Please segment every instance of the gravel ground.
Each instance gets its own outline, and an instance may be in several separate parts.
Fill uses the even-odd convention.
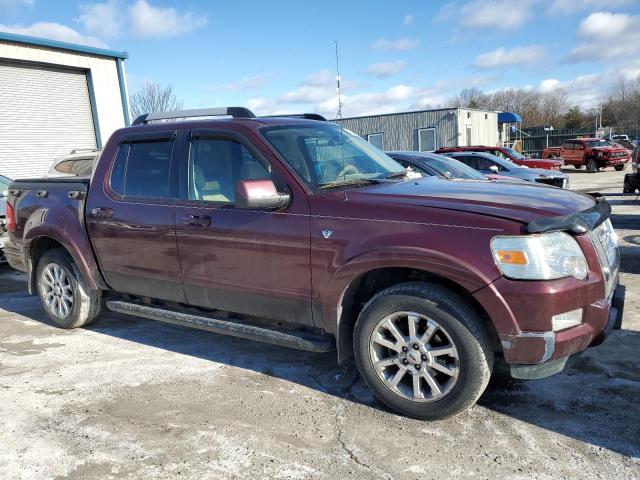
[[[623,330],[613,333],[602,346],[588,350],[572,369],[545,380],[490,386],[476,407],[452,419],[430,423],[395,416],[374,400],[360,380],[351,385],[340,374],[331,355],[317,355],[106,313],[88,328],[69,331],[54,328],[42,313],[37,299],[26,295],[23,275],[0,267],[0,479],[91,478],[182,478],[205,479],[248,478],[397,478],[542,478],[640,478],[640,232],[639,201],[613,194],[614,218],[622,246],[622,282],[628,286]],[[573,187],[621,190],[622,171],[588,175],[571,171]]]

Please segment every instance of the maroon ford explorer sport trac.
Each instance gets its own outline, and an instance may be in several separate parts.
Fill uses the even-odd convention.
[[[379,400],[396,412],[419,419],[440,419],[470,408],[483,392],[497,363],[506,364],[513,378],[538,379],[562,371],[582,350],[600,343],[611,329],[620,328],[625,288],[618,285],[619,255],[607,201],[544,185],[421,177],[352,133],[315,115],[257,117],[243,107],[146,114],[111,136],[91,177],[20,180],[10,184],[7,211],[8,241],[5,248],[9,264],[28,273],[30,292],[38,295],[50,320],[62,328],[78,328],[94,320],[102,309],[314,352],[335,351],[338,363],[356,369]]]

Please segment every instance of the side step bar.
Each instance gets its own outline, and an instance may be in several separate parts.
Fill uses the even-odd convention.
[[[122,301],[113,300],[106,303],[107,308],[112,311],[128,315],[142,317],[171,324],[190,327],[252,340],[270,343],[296,349],[314,352],[329,352],[335,349],[331,338],[300,331],[286,332],[247,324],[195,315],[182,312],[178,312],[155,307]]]

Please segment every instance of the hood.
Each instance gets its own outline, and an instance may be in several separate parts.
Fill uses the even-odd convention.
[[[595,200],[588,195],[529,182],[510,182],[467,180],[448,180],[435,177],[425,177],[417,180],[380,184],[347,191],[349,200],[370,203],[378,202],[430,207],[464,211],[510,219],[527,224],[536,218],[568,215],[588,209],[595,205]]]
[[[556,177],[565,177],[568,176],[560,171],[556,171],[539,168],[529,168],[525,170],[525,171],[529,173],[534,174],[537,176]]]

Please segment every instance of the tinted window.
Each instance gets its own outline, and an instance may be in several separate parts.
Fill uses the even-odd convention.
[[[71,173],[72,171],[73,164],[73,160],[64,160],[59,163],[55,166],[55,170],[60,173]]]
[[[477,164],[476,157],[464,155],[459,155],[461,156],[454,156],[453,158],[467,165],[472,168],[477,170]]]
[[[424,175],[431,176],[434,174],[418,165],[409,162],[403,159],[395,158],[394,159],[404,167],[406,168],[410,168],[415,171]]]
[[[192,142],[189,166],[189,199],[226,203],[231,204],[235,202],[235,192],[236,182],[240,180],[270,179],[270,172],[241,144],[232,140],[222,139],[197,139]]]
[[[112,168],[110,183],[110,186],[112,190],[120,195],[124,195],[124,179],[129,149],[129,144],[120,144],[117,155]]]
[[[591,148],[598,147],[608,147],[612,146],[610,142],[606,140],[600,140],[596,141],[592,141],[586,142],[587,146]]]
[[[114,191],[125,197],[152,198],[171,198],[170,181],[170,173],[171,156],[173,145],[173,141],[150,141],[132,143],[128,145],[124,144],[120,146],[112,171],[111,186]]]

